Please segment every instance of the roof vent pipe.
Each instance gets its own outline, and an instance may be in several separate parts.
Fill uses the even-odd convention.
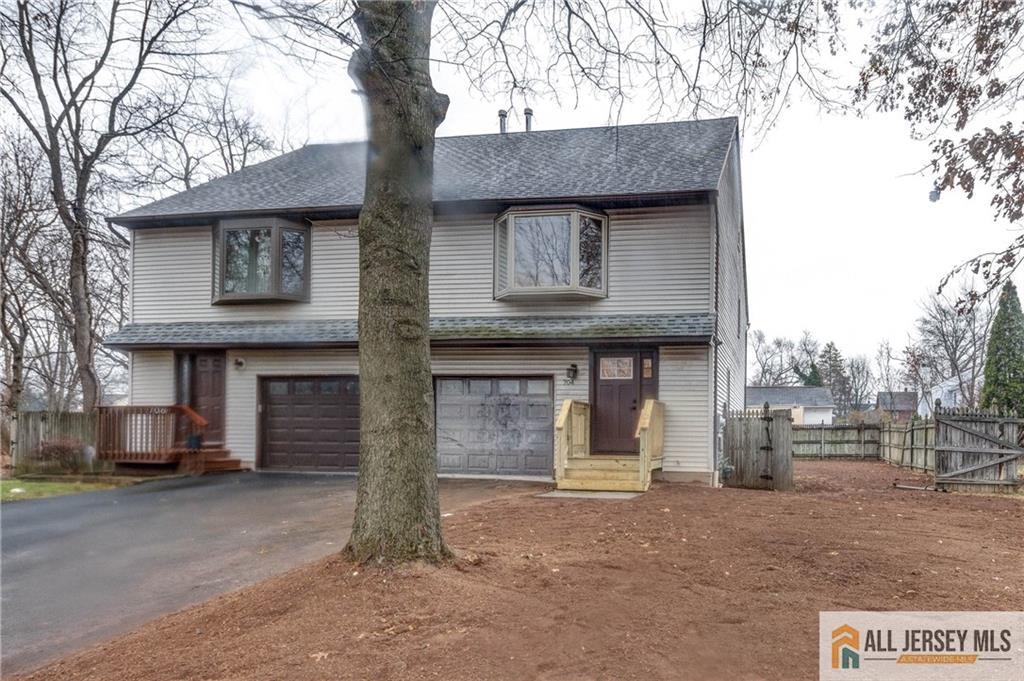
[[[532,108],[528,107],[524,109],[525,123],[525,128],[527,132],[532,131],[532,124],[533,112]]]
[[[506,110],[502,109],[498,111],[500,133],[504,135],[507,131],[507,116],[508,114]]]

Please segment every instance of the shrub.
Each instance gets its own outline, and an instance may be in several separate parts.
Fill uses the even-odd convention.
[[[43,471],[49,472],[74,473],[82,472],[86,467],[84,452],[85,446],[82,441],[70,438],[62,438],[51,440],[43,440],[37,447],[35,459],[36,466]]]

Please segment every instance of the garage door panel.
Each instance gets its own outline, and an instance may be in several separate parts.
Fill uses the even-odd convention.
[[[357,470],[359,433],[358,378],[353,376],[300,376],[263,379],[263,435],[261,455],[261,465],[266,468],[335,471]]]
[[[551,379],[535,377],[467,377],[438,379],[436,385],[438,444],[438,466],[440,472],[447,473],[551,475],[553,454],[553,403]]]

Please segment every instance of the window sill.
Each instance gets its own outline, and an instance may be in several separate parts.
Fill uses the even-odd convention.
[[[274,304],[280,304],[309,303],[309,297],[298,297],[278,295],[261,294],[259,295],[237,295],[223,296],[213,299],[212,304],[217,306],[224,305]]]
[[[495,300],[507,300],[514,301],[518,300],[547,299],[602,299],[607,297],[607,291],[567,287],[565,288],[523,289],[515,289],[502,292],[495,295]]]

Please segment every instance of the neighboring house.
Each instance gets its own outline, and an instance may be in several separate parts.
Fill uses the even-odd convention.
[[[791,409],[794,425],[832,424],[835,404],[830,390],[826,387],[800,386],[748,386],[746,390],[746,409],[762,408],[767,402],[771,409]]]
[[[895,421],[908,421],[917,413],[918,405],[918,394],[914,391],[902,391],[892,392],[882,391],[877,393],[876,400],[876,410],[882,413],[885,418]]]
[[[923,417],[930,417],[934,412],[934,407],[936,400],[940,400],[943,407],[955,408],[965,406],[966,402],[962,393],[959,380],[954,376],[935,385],[928,390],[922,393],[917,406],[917,414]]]
[[[590,403],[592,452],[635,457],[637,418],[645,399],[657,397],[664,405],[664,478],[709,483],[715,481],[717,406],[742,407],[745,380],[747,308],[737,120],[729,118],[707,121],[437,138],[435,154],[435,210],[430,269],[431,326],[439,472],[456,474],[552,476],[555,418],[566,399]],[[260,470],[355,471],[358,464],[357,221],[363,194],[366,143],[311,145],[111,219],[131,234],[131,323],[105,340],[107,345],[130,353],[130,403],[141,407],[187,405],[206,419],[205,444]]]

